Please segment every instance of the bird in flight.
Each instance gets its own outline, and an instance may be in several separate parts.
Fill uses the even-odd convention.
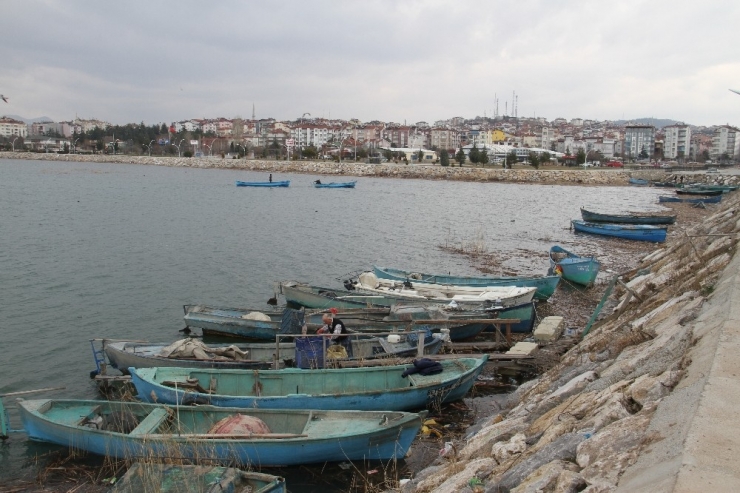
[[[8,98],[5,96],[1,94],[0,93],[0,97],[4,102],[8,103]]]
[[[728,89],[732,92],[740,95],[740,91],[732,89]]]

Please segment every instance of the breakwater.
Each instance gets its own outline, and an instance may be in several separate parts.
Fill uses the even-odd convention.
[[[503,169],[499,166],[475,167],[469,166],[409,165],[392,163],[380,164],[371,164],[351,162],[317,161],[304,160],[292,161],[249,159],[228,159],[217,157],[167,157],[99,154],[94,155],[14,152],[0,152],[0,158],[34,160],[78,162],[110,163],[254,171],[270,173],[295,173],[316,175],[403,178],[479,182],[509,182],[516,183],[590,185],[627,185],[630,177],[679,183],[682,175],[668,173],[658,169],[632,170],[597,168],[584,169],[578,168],[541,169],[527,168]],[[691,174],[691,182],[735,185],[740,182],[736,175]]]
[[[705,220],[678,239],[641,259],[635,269],[622,275],[600,322],[548,372],[518,388],[502,411],[483,420],[453,450],[404,486],[404,492],[449,492],[472,491],[499,492],[637,492],[702,491],[737,491],[740,486],[740,470],[735,457],[740,439],[735,431],[734,412],[740,400],[736,356],[739,314],[735,307],[740,286],[740,257],[735,256],[740,225],[740,200],[734,197],[707,213]]]

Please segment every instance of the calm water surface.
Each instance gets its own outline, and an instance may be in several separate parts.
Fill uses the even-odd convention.
[[[573,244],[575,237],[568,229],[570,219],[579,217],[580,205],[601,211],[656,210],[657,189],[618,187],[584,187],[358,178],[357,189],[314,189],[311,182],[320,176],[273,173],[273,180],[291,179],[290,189],[236,188],[234,180],[259,181],[267,179],[267,173],[128,165],[0,160],[0,333],[3,350],[0,359],[0,393],[64,385],[67,390],[43,396],[94,398],[98,395],[88,376],[94,364],[88,339],[105,337],[172,341],[181,336],[183,304],[194,303],[265,308],[275,280],[294,279],[335,286],[347,273],[377,264],[429,271],[476,274],[466,259],[440,250],[439,245],[483,238],[488,249],[504,253],[532,251],[544,252],[538,260],[515,258],[503,266],[541,274],[547,270],[546,252],[553,243]],[[0,445],[0,480],[21,474],[23,461],[44,448],[27,442],[21,434]],[[593,252],[607,247],[603,240],[584,237],[578,240]],[[13,419],[14,406],[6,399]]]

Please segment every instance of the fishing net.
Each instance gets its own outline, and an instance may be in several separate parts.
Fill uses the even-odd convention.
[[[300,334],[304,324],[305,312],[303,309],[298,310],[289,308],[285,308],[282,315],[279,332],[281,334]]]

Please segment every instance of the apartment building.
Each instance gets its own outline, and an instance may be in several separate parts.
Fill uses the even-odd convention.
[[[653,155],[655,144],[655,127],[651,125],[627,125],[625,128],[625,139],[624,152],[628,158],[635,159],[642,157],[649,157]]]
[[[688,125],[677,124],[663,127],[664,137],[663,154],[666,159],[675,159],[688,157],[690,153],[691,129]]]
[[[726,156],[732,161],[740,157],[740,139],[738,135],[740,129],[728,125],[724,125],[716,128],[712,140],[712,147],[710,153],[713,160],[718,160]]]
[[[24,137],[28,136],[28,128],[26,123],[4,116],[0,120],[0,136],[7,137],[15,136]]]
[[[458,131],[450,128],[438,128],[431,128],[430,137],[431,147],[439,149],[455,149],[459,147],[460,140]]]

